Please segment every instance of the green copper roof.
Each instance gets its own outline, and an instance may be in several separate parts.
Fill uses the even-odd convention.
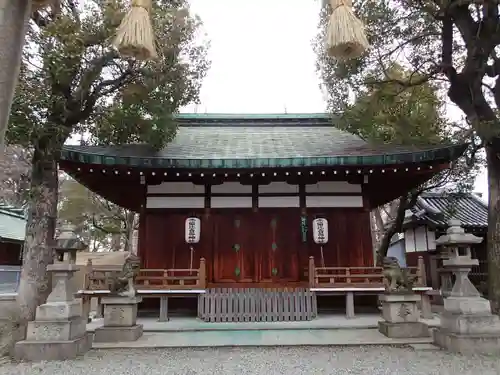
[[[0,241],[24,241],[25,237],[26,224],[26,220],[24,210],[3,204],[0,204]]]
[[[434,146],[422,148],[383,145],[374,147],[357,136],[333,128],[331,116],[318,114],[249,115],[191,114],[181,114],[176,117],[180,125],[175,139],[160,151],[155,151],[147,145],[99,146],[65,146],[60,159],[64,160],[94,164],[160,168],[248,168],[275,167],[384,165],[430,161],[438,159],[449,160],[457,157],[464,151],[465,145],[441,146]]]

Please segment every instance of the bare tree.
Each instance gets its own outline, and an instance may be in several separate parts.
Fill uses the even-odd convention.
[[[32,153],[30,150],[18,145],[10,145],[5,147],[4,151],[0,156],[0,201],[10,204],[17,207],[21,207],[25,205],[28,199],[29,189],[30,183],[29,178],[31,170],[31,161]]]

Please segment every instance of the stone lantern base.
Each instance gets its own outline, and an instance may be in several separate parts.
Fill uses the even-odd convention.
[[[142,297],[134,297],[119,296],[115,297],[108,297],[101,299],[104,306],[104,326],[96,329],[95,332],[94,341],[99,342],[125,342],[138,340],[143,335],[143,326],[136,323],[138,304],[142,301]]]
[[[500,354],[500,320],[499,316],[492,314],[489,300],[479,297],[448,297],[445,301],[445,310],[441,316],[441,324],[440,328],[436,329],[433,334],[434,343],[438,346],[453,352],[461,353],[496,354]]]
[[[402,294],[385,294],[380,296],[380,300],[382,305],[382,316],[385,320],[378,323],[379,332],[390,338],[404,338],[429,337],[429,330],[426,324],[419,322],[420,314],[417,305],[421,300],[421,296],[413,293],[404,293]]]
[[[499,317],[492,314],[490,302],[482,297],[470,280],[468,276],[473,266],[478,266],[479,262],[477,259],[472,259],[470,245],[481,243],[483,239],[472,234],[466,233],[457,220],[451,220],[446,234],[436,239],[436,244],[447,247],[449,251],[449,258],[443,261],[443,266],[455,274],[455,280],[452,290],[444,301],[444,311],[441,315],[441,326],[433,332],[433,338],[435,345],[453,352],[485,354],[491,354],[500,353],[500,322]]]
[[[14,355],[15,359],[32,361],[51,360],[61,360],[72,359],[84,354],[91,348],[92,342],[92,338],[86,331],[86,320],[81,315],[81,308],[79,302],[49,302],[38,307],[36,313],[36,320],[28,323],[26,339],[15,344]]]
[[[14,357],[19,360],[36,361],[59,360],[63,360],[74,359],[84,354],[91,349],[92,344],[92,340],[90,335],[87,333],[83,336],[72,340],[52,341],[44,341],[40,340],[32,341],[27,340],[16,343],[14,353]]]
[[[55,263],[46,268],[52,274],[55,285],[45,304],[37,307],[34,321],[28,322],[26,340],[15,343],[14,354],[15,359],[32,361],[73,359],[80,355],[85,354],[92,346],[92,336],[86,332],[87,319],[82,317],[82,308],[80,303],[74,299],[70,281],[74,272],[79,268],[72,263]]]

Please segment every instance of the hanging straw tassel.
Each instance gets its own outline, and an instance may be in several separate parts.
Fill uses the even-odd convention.
[[[132,0],[131,8],[122,21],[119,27],[115,38],[112,44],[119,52],[122,56],[135,58],[139,60],[146,60],[155,59],[157,55],[155,44],[154,32],[152,27],[150,15],[151,9],[151,0]]]
[[[326,40],[327,50],[329,55],[340,60],[346,60],[360,57],[369,47],[369,43],[366,37],[363,24],[354,14],[352,10],[352,0],[330,0],[332,11],[329,22]]]

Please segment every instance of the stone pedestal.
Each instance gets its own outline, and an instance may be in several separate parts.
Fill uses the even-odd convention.
[[[470,244],[481,242],[482,239],[471,234],[466,234],[462,228],[452,221],[446,235],[438,239],[436,243],[451,248],[450,258],[442,262],[444,266],[455,274],[455,282],[449,296],[444,301],[444,311],[441,315],[441,326],[433,332],[434,343],[438,346],[454,352],[467,353],[489,354],[500,353],[500,320],[498,316],[491,313],[490,302],[483,298],[468,278],[468,274],[473,266],[478,264],[478,259],[471,259]],[[460,250],[463,250],[461,255]]]
[[[18,359],[35,361],[44,360],[59,360],[72,359],[88,351],[92,344],[91,336],[86,333],[86,320],[82,316],[81,304],[74,299],[70,280],[74,272],[78,270],[77,265],[65,263],[59,263],[48,266],[47,270],[52,272],[55,286],[48,298],[47,303],[37,307],[35,320],[28,323],[26,340],[15,343],[14,356]]]
[[[384,320],[378,323],[379,331],[387,337],[396,338],[405,338],[424,337],[429,336],[429,331],[427,325],[418,321],[420,316],[417,304],[421,301],[421,296],[416,294],[409,293],[407,294],[387,294],[381,295],[379,299],[382,305],[382,316]]]
[[[433,335],[434,343],[438,346],[454,352],[465,353],[496,354],[500,354],[500,320],[498,315],[492,315],[490,302],[482,297],[458,297],[450,296],[445,301],[445,307],[444,311],[441,315],[441,327],[435,330]]]
[[[138,303],[142,302],[142,297],[131,297],[119,296],[117,297],[106,297],[101,300],[104,307],[104,326],[96,329],[94,339],[97,342],[114,342],[135,341],[143,335],[143,326],[136,323]]]
[[[438,346],[454,352],[491,354],[500,353],[500,316],[491,314],[491,306],[489,301],[481,297],[477,291],[473,291],[469,289],[471,287],[475,289],[469,279],[459,281],[461,270],[457,271],[457,280],[450,296],[444,300],[444,311],[441,315],[441,327],[434,331],[434,342]],[[473,295],[465,296],[460,296],[462,290],[468,290],[466,293]]]

